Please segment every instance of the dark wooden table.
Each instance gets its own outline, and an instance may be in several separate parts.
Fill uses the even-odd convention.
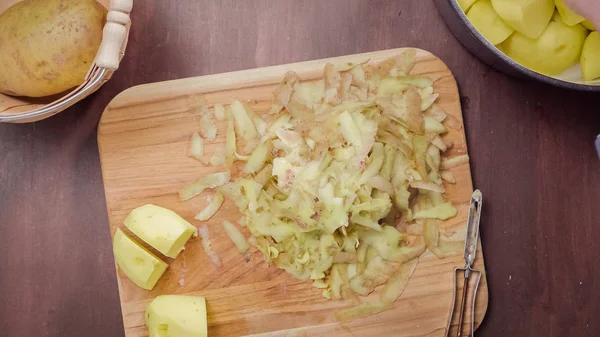
[[[491,297],[487,315],[478,336],[599,336],[600,326],[600,163],[593,149],[593,139],[600,130],[600,95],[571,92],[511,78],[492,70],[469,54],[445,28],[431,0],[331,1],[252,1],[144,0],[135,2],[128,51],[117,74],[99,92],[54,118],[32,124],[0,126],[0,335],[9,337],[68,336],[123,336],[123,332],[96,140],[97,125],[105,105],[120,91],[137,84],[406,46],[425,48],[442,58],[453,71],[460,86],[475,185],[485,193],[482,237]]]

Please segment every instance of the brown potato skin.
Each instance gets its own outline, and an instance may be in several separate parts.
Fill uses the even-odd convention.
[[[14,5],[0,15],[0,92],[10,95],[19,96],[40,97],[56,94],[81,84],[94,59],[102,38],[102,31],[105,21],[106,9],[95,0],[24,0]]]

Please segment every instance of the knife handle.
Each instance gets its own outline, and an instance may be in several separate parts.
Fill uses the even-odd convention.
[[[481,214],[482,201],[482,193],[477,188],[471,196],[469,210],[467,225],[467,233],[464,250],[465,267],[469,269],[471,268],[475,259],[478,242],[479,232],[479,226]]]

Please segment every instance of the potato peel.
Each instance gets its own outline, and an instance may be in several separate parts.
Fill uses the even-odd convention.
[[[223,105],[221,104],[215,104],[213,108],[214,112],[214,117],[219,121],[224,121],[225,119],[225,109]]]
[[[209,204],[203,209],[199,213],[195,214],[197,215],[193,218],[200,221],[205,221],[211,218],[215,214],[216,214],[219,209],[222,205],[224,199],[223,195],[218,191],[210,200]]]
[[[249,245],[242,233],[228,220],[223,221],[223,226],[228,236],[233,242],[237,248],[240,253],[244,253],[249,249]]]
[[[204,104],[197,109],[200,115],[200,128],[199,133],[205,140],[210,141],[215,141],[217,134],[217,130],[215,122],[211,111],[210,110],[208,105]]]
[[[251,117],[243,103],[238,100],[234,100],[231,105],[231,113],[235,122],[235,130],[244,140],[249,141],[253,139],[257,139],[259,135],[255,127]]]
[[[299,81],[298,77],[295,72],[287,72],[285,75],[283,80],[273,94],[273,103],[271,108],[269,114],[276,114],[280,113],[283,108],[289,103],[291,96],[294,90],[294,84]]]
[[[222,265],[220,260],[218,256],[214,251],[211,244],[210,240],[210,236],[207,224],[202,224],[199,228],[199,235],[201,239],[201,243],[203,247],[205,254],[209,257],[211,261],[216,267],[220,267]]]
[[[204,141],[197,132],[194,132],[191,138],[189,151],[189,155],[195,159],[204,163],[204,158],[203,160],[205,146]]]
[[[460,165],[465,164],[469,162],[469,156],[465,154],[466,155],[461,155],[443,160],[442,160],[440,168],[443,170],[447,170],[451,168],[456,167]]]
[[[417,51],[408,50],[375,66],[363,62],[338,65],[328,64],[323,69],[323,80],[303,84],[295,73],[289,71],[273,93],[273,102],[267,118],[261,118],[236,99],[231,105],[232,118],[224,117],[227,121],[226,149],[215,153],[210,163],[230,165],[237,160],[246,160],[240,177],[234,181],[220,181],[218,191],[236,204],[243,216],[240,221],[252,234],[252,243],[263,255],[265,260],[301,280],[310,280],[325,298],[355,298],[377,291],[376,302],[361,304],[338,313],[339,320],[354,319],[389,309],[405,289],[421,255],[428,248],[443,257],[456,248],[456,243],[439,239],[439,228],[429,225],[456,215],[456,208],[444,199],[443,181],[457,181],[448,169],[469,161],[467,155],[443,160],[443,153],[452,145],[442,137],[453,120],[435,103],[439,97],[430,78],[412,75]],[[247,251],[248,242],[233,224],[224,222],[225,229],[241,252]],[[213,185],[205,181],[196,183],[181,195],[192,197]],[[237,154],[235,145],[236,135],[252,150]],[[200,219],[206,219],[215,207],[208,205]]]
[[[419,260],[416,258],[401,265],[394,275],[393,274],[383,288],[380,297],[381,302],[385,304],[391,304],[397,300],[401,296],[408,284],[409,279],[413,274],[418,264]]]
[[[224,172],[221,172],[209,174],[199,179],[194,183],[183,188],[179,191],[180,199],[185,201],[190,199],[198,195],[207,189],[215,188],[223,185],[230,181],[230,174],[229,170]]]

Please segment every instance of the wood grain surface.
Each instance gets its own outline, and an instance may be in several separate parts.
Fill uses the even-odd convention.
[[[185,251],[175,260],[169,259],[170,267],[152,291],[146,291],[134,285],[122,272],[117,273],[126,337],[148,336],[144,321],[145,306],[155,297],[162,294],[181,294],[206,296],[208,304],[209,336],[243,336],[261,334],[272,336],[284,336],[293,330],[294,334],[338,336],[444,336],[454,290],[453,269],[464,265],[462,250],[450,258],[439,259],[429,253],[423,255],[405,291],[392,310],[364,319],[341,324],[335,319],[335,311],[356,305],[353,301],[325,300],[311,282],[299,281],[274,266],[268,269],[260,252],[254,250],[250,260],[245,261],[221,226],[224,219],[235,223],[241,215],[230,200],[207,222],[213,248],[222,261],[222,267],[214,267],[198,239],[189,241]],[[404,48],[341,57],[142,85],[127,89],[110,102],[100,121],[98,140],[111,234],[123,226],[124,219],[133,208],[149,203],[172,209],[195,225],[201,224],[192,217],[205,206],[209,191],[187,202],[179,201],[178,190],[209,173],[224,171],[223,167],[204,166],[187,155],[190,135],[199,130],[200,120],[194,102],[203,96],[209,105],[220,104],[226,105],[236,98],[247,102],[258,114],[269,112],[273,92],[288,71],[295,71],[303,82],[322,79],[325,63],[344,64],[369,61],[374,65],[401,54]],[[459,94],[453,75],[443,62],[427,51],[417,50],[415,69],[410,74],[438,77],[433,89],[440,95],[436,103],[450,115],[462,123]],[[452,169],[457,184],[446,184],[445,198],[454,203],[459,211],[457,216],[443,222],[442,226],[456,233],[454,240],[464,240],[469,200],[473,190],[469,165],[464,164]],[[464,128],[450,130],[444,137],[455,145],[444,154],[448,158],[467,153]],[[477,296],[475,319],[478,326],[484,316],[488,301],[487,284],[484,273]],[[225,145],[225,121],[218,124],[218,139],[205,147],[209,156],[218,148]],[[480,251],[474,269],[485,270]],[[242,229],[245,236],[250,236],[248,230]],[[237,170],[233,169],[234,180]]]
[[[96,137],[101,113],[116,94],[134,85],[413,45],[432,52],[444,60],[456,77],[460,90],[474,184],[487,195],[481,231],[490,295],[489,308],[477,336],[596,336],[600,330],[599,258],[600,216],[600,163],[593,149],[593,140],[600,129],[599,95],[567,91],[506,76],[487,67],[467,52],[446,29],[431,1],[363,0],[247,1],[147,0],[135,2],[127,54],[113,78],[100,91],[50,120],[24,125],[0,125],[0,254],[2,261],[0,276],[0,335],[10,337],[53,336],[124,337],[109,231]]]

